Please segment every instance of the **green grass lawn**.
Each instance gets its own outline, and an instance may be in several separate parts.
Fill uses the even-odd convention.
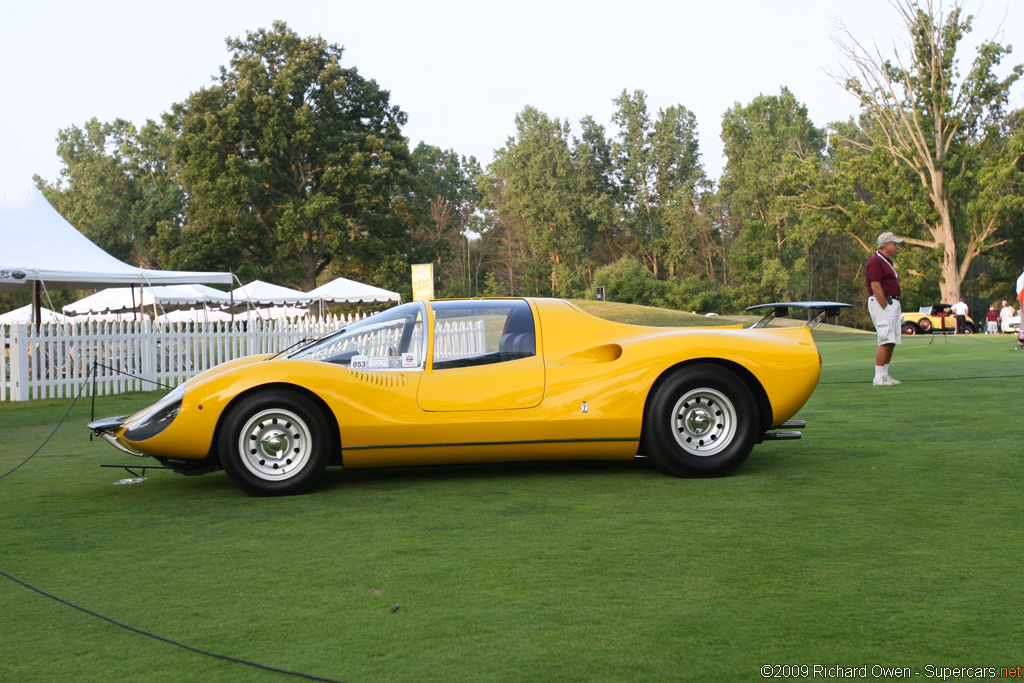
[[[1024,352],[1015,352],[1013,337],[905,338],[891,365],[901,387],[872,387],[873,335],[825,330],[817,336],[824,364],[821,385],[799,416],[809,422],[801,441],[763,443],[733,476],[706,480],[668,478],[644,462],[501,465],[382,471],[329,471],[324,483],[310,495],[272,499],[249,498],[219,473],[192,478],[155,470],[139,485],[113,485],[127,474],[98,465],[133,461],[86,434],[90,401],[81,400],[44,450],[0,483],[0,570],[112,619],[206,650],[304,674],[345,681],[756,681],[764,664],[910,667],[925,677],[925,667],[1013,667],[1024,663],[1023,439],[1019,406],[1024,386]],[[194,653],[119,628],[0,578],[0,681],[272,681],[289,677]],[[0,475],[21,462],[49,435],[71,401],[0,404]],[[97,416],[128,413],[153,401],[152,393],[97,398]]]

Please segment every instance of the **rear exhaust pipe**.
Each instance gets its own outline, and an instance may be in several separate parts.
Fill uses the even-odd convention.
[[[802,433],[798,431],[784,431],[780,432],[767,432],[763,434],[762,440],[766,441],[771,440],[796,440],[802,438]]]
[[[803,434],[799,431],[767,431],[762,436],[762,441],[773,440],[793,440],[800,439]],[[781,425],[776,429],[802,429],[806,427],[806,422],[803,420],[788,420]]]

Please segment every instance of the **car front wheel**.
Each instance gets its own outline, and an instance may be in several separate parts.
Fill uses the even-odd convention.
[[[662,379],[655,387],[646,408],[644,424],[644,451],[659,469],[676,476],[711,476],[724,474],[736,468],[747,458],[755,443],[759,421],[757,406],[749,388],[734,372],[715,365],[703,364],[681,368]]]
[[[910,323],[903,324],[902,333],[905,335],[913,335],[918,334],[918,328],[914,324]]]
[[[221,430],[219,444],[221,463],[229,477],[241,488],[252,495],[291,495],[305,492],[315,485],[325,471],[329,455],[330,439],[326,421],[316,405],[307,397],[292,391],[267,391],[248,396],[231,408]]]

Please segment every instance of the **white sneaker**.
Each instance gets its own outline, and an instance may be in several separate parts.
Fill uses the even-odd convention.
[[[882,375],[884,376],[874,378],[873,383],[874,386],[893,386],[900,383],[899,381],[895,380],[889,375]]]
[[[885,379],[888,380],[889,385],[898,385],[902,383],[901,381],[894,378],[889,375],[885,375]]]

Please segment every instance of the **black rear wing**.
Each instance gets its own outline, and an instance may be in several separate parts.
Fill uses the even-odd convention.
[[[824,318],[837,316],[843,308],[851,308],[852,304],[822,301],[811,301],[807,302],[789,302],[762,304],[751,306],[744,310],[751,311],[771,309],[764,317],[752,325],[750,329],[766,327],[775,317],[788,317],[790,308],[800,308],[812,311],[820,311],[804,325],[813,330]]]

